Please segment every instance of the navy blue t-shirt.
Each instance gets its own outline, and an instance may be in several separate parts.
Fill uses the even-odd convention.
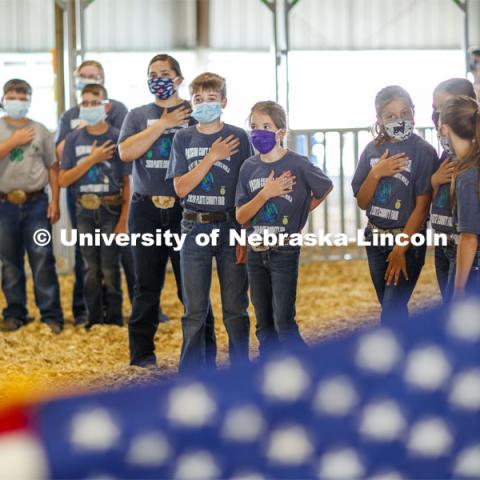
[[[60,123],[55,140],[55,144],[57,145],[66,138],[67,135],[78,127],[80,121],[79,117],[80,107],[77,105],[63,113],[60,119]],[[111,109],[107,117],[108,123],[120,131],[124,119],[128,112],[128,110],[124,104],[116,100],[110,99],[111,105]]]
[[[380,180],[375,193],[367,208],[366,214],[371,223],[380,228],[384,229],[401,228],[405,226],[416,204],[416,197],[420,195],[431,194],[431,177],[438,165],[438,157],[436,151],[431,145],[416,134],[412,134],[409,138],[401,142],[395,143],[387,142],[377,147],[372,140],[361,154],[352,182],[352,187],[355,198],[371,169],[379,160],[387,148],[390,156],[400,153],[405,153],[409,160],[407,165],[403,171],[391,177],[385,177]]]
[[[459,233],[473,233],[480,236],[480,219],[479,180],[479,172],[478,168],[470,168],[463,171],[457,176],[455,185],[456,207],[453,213],[453,218],[456,228]],[[478,249],[480,250],[480,241]]]
[[[76,194],[94,193],[98,195],[109,195],[120,192],[123,186],[122,176],[123,177],[131,174],[131,165],[126,162],[122,162],[116,150],[112,159],[97,164],[93,166],[76,182],[72,186]],[[85,127],[70,133],[66,139],[63,155],[60,166],[61,169],[68,170],[74,167],[91,153],[93,141],[97,141],[97,146],[104,144],[107,140],[111,140],[114,145],[118,142],[119,131],[111,126],[106,133],[99,135],[91,135]]]
[[[435,199],[433,199],[431,209],[431,215],[430,219],[432,228],[439,232],[448,233],[456,233],[456,230],[453,224],[452,211],[452,204],[450,194],[451,184],[450,182],[440,186],[437,192]],[[444,151],[439,161],[438,167],[448,156]]]
[[[181,126],[176,126],[165,131],[152,145],[143,156],[133,162],[133,191],[143,195],[151,195],[176,196],[174,189],[172,179],[166,180],[165,177],[170,159],[170,155],[173,138],[176,132],[196,123],[192,116],[190,118],[189,123]],[[164,108],[154,103],[152,103],[136,108],[129,112],[123,124],[120,134],[119,143],[149,127],[152,123],[157,121],[162,115]],[[186,107],[190,109],[190,104],[186,101],[176,106],[168,108],[168,113],[182,107]]]
[[[248,229],[248,233],[262,233],[265,229],[275,234],[280,233],[292,234],[301,232],[308,218],[312,197],[321,198],[332,188],[332,181],[323,173],[321,169],[313,165],[308,158],[289,150],[282,158],[272,163],[262,161],[259,154],[247,159],[241,167],[236,193],[236,206],[242,206],[254,198],[264,186],[273,169],[275,178],[279,177],[284,172],[290,171],[292,175],[296,177],[295,184],[291,193],[269,199],[251,221]]]
[[[240,168],[246,159],[254,154],[253,148],[245,131],[232,125],[225,124],[220,131],[213,134],[204,134],[199,132],[195,126],[177,132],[174,138],[170,162],[167,173],[167,178],[172,178],[184,175],[194,168],[208,153],[213,143],[220,137],[224,139],[231,135],[235,135],[240,141],[238,152],[231,157],[215,163],[199,185],[192,190],[181,202],[184,208],[195,211],[216,212],[234,209],[235,203],[235,192]]]

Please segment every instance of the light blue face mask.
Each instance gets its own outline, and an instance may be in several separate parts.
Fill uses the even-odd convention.
[[[193,106],[193,109],[191,115],[194,118],[200,123],[211,123],[218,119],[222,114],[222,108],[220,102],[204,102]]]
[[[6,111],[7,116],[13,119],[17,120],[25,118],[29,110],[31,104],[30,101],[18,100],[6,100],[3,102],[5,113]]]
[[[95,125],[104,121],[106,117],[105,106],[103,104],[93,107],[80,107],[80,111],[79,118],[84,121],[89,125]]]

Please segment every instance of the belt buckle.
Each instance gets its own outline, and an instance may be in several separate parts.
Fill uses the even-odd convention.
[[[271,249],[271,247],[261,242],[254,242],[250,244],[250,245],[253,251],[258,253],[267,251]]]
[[[18,189],[12,191],[8,193],[6,197],[9,202],[13,204],[20,205],[24,204],[26,202],[27,198],[27,193],[22,190]]]
[[[175,203],[175,197],[167,196],[161,196],[155,195],[151,197],[152,202],[156,208],[163,209],[169,209],[173,207]]]
[[[208,224],[209,222],[208,220],[204,220],[204,215],[208,215],[208,213],[204,212],[201,212],[197,213],[197,223],[202,224]]]
[[[83,194],[80,198],[80,203],[82,207],[88,210],[95,210],[99,208],[101,204],[101,200],[99,196],[95,194]]]

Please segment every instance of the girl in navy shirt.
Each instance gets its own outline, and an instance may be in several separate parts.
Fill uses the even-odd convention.
[[[431,179],[433,192],[430,222],[433,229],[437,232],[447,234],[448,238],[448,245],[435,245],[435,267],[437,279],[444,303],[451,299],[455,275],[456,257],[456,245],[457,233],[453,223],[451,197],[450,198],[451,181],[456,162],[456,158],[446,137],[442,136],[438,130],[440,113],[443,106],[449,99],[457,95],[465,95],[475,99],[475,94],[472,83],[464,78],[451,78],[440,83],[435,89],[433,95],[433,110],[432,119],[438,133],[439,141],[443,151],[440,158],[438,167]]]
[[[286,115],[284,109],[274,102],[266,101],[255,104],[250,112],[251,138],[252,144],[260,152],[245,161],[241,168],[236,193],[236,220],[246,227],[248,234],[257,233],[261,234],[266,230],[274,234],[288,235],[301,232],[307,220],[308,214],[322,202],[332,189],[332,183],[319,168],[313,165],[309,159],[283,147],[282,142],[286,134]],[[263,245],[249,248],[247,254],[247,268],[251,292],[251,299],[255,309],[257,323],[256,334],[259,341],[261,355],[287,341],[305,347],[295,319],[295,307],[300,247],[288,245],[286,241],[286,246],[267,247]]]
[[[366,241],[372,240],[373,233],[407,234],[406,246],[367,246],[367,254],[371,276],[380,303],[382,307],[381,321],[389,320],[396,314],[408,316],[408,302],[414,289],[424,263],[426,249],[426,245],[418,247],[410,245],[409,239],[413,234],[424,231],[431,200],[431,177],[437,165],[438,157],[433,147],[413,132],[414,126],[414,106],[409,94],[400,86],[390,86],[381,90],[377,95],[375,101],[377,120],[375,127],[376,137],[365,149],[361,155],[352,183],[353,192],[361,209],[366,211],[368,223],[365,233]]]
[[[452,185],[453,221],[459,234],[457,247],[456,268],[454,287],[454,297],[460,297],[467,293],[480,293],[480,244],[479,240],[480,230],[479,170],[480,164],[480,114],[478,104],[474,99],[466,96],[456,96],[446,102],[441,111],[440,118],[440,132],[448,141],[457,159]]]

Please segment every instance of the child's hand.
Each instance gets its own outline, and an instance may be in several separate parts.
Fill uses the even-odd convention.
[[[292,176],[290,171],[284,172],[278,177],[274,180],[274,171],[272,170],[261,192],[265,196],[267,200],[271,198],[284,195],[290,193],[293,189],[293,185],[295,185],[295,176]]]
[[[51,224],[53,225],[59,221],[61,212],[60,210],[59,203],[54,201],[51,201],[48,206],[47,214],[47,218],[49,219]]]
[[[112,140],[108,140],[101,145],[102,146],[97,147],[97,141],[95,140],[92,145],[92,149],[90,155],[94,160],[95,164],[103,162],[112,158],[115,152],[116,148],[116,144],[112,144]]]
[[[35,130],[32,128],[23,128],[15,130],[15,131],[12,136],[12,140],[15,144],[17,146],[24,145],[30,142],[34,139],[35,135]]]
[[[127,220],[124,220],[120,219],[117,224],[115,228],[113,233],[116,234],[128,233],[128,231]]]
[[[408,280],[408,274],[406,264],[406,259],[404,250],[394,247],[394,248],[387,258],[388,265],[385,276],[386,284],[389,287],[393,281],[394,286],[397,286],[399,281],[400,273],[403,273],[405,279]]]
[[[247,246],[242,246],[244,245],[237,244],[236,247],[236,264],[239,265],[244,264],[246,263],[247,255]]]
[[[220,137],[214,142],[208,154],[213,163],[223,160],[239,152],[240,141],[235,135],[231,135],[223,139]]]
[[[433,188],[437,188],[441,185],[446,184],[451,182],[453,174],[455,168],[455,164],[448,159],[445,159],[437,170],[432,176],[431,179],[431,183]]]
[[[390,177],[400,172],[405,168],[407,164],[408,158],[404,153],[399,153],[394,155],[390,157],[388,155],[388,148],[382,155],[378,163],[372,168],[372,172],[377,179],[381,179],[383,177]]]
[[[191,110],[185,106],[173,110],[169,114],[165,108],[159,120],[163,125],[167,129],[187,123],[190,117]]]

